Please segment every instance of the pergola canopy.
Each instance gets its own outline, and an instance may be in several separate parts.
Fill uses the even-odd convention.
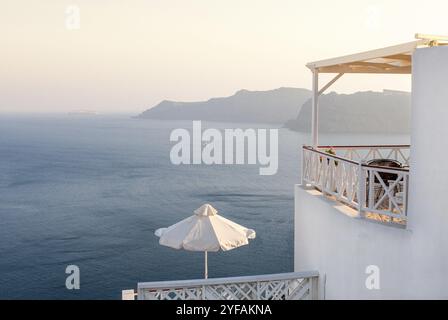
[[[323,73],[366,73],[389,74],[412,74],[412,54],[417,48],[435,46],[448,44],[448,37],[417,34],[415,37],[417,40],[410,42],[375,50],[313,62],[308,63],[306,66],[314,72]]]
[[[318,112],[319,114],[318,105],[319,96],[323,94],[327,89],[346,73],[383,74],[412,74],[412,55],[416,49],[441,45],[448,45],[448,37],[430,35],[416,34],[414,41],[398,45],[350,55],[308,63],[307,66],[313,73],[312,89],[313,93],[312,98],[312,139],[313,147],[318,147]],[[319,73],[333,73],[338,74],[320,89],[319,85]]]

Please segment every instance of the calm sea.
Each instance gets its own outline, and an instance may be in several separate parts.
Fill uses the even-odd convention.
[[[299,182],[299,147],[308,140],[306,136],[280,128],[279,136],[279,170],[275,176],[259,176],[259,165],[195,166],[175,166],[170,163],[169,154],[171,146],[169,136],[173,128],[191,128],[192,123],[188,121],[169,122],[132,119],[130,115],[88,116],[41,115],[1,115],[0,120],[0,298],[63,299],[121,299],[121,290],[136,288],[136,282],[201,278],[203,274],[203,253],[179,251],[160,246],[154,232],[156,228],[168,226],[192,214],[193,210],[207,202],[216,207],[222,215],[257,231],[257,238],[247,246],[230,251],[209,254],[209,277],[218,277],[287,272],[293,271],[293,185]],[[323,135],[322,143],[408,143],[410,138],[401,136],[367,136]],[[81,289],[69,291],[65,287],[65,267],[72,264],[77,265],[81,273]],[[271,127],[266,125],[207,123],[206,126],[220,129],[236,127]]]

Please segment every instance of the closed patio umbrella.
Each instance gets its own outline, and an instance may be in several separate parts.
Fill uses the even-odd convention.
[[[159,244],[176,249],[183,249],[191,251],[204,251],[205,255],[205,278],[208,279],[207,251],[215,252],[220,250],[227,251],[245,245],[249,243],[248,239],[254,239],[256,235],[254,230],[246,228],[227,219],[219,215],[216,209],[209,204],[205,204],[195,210],[193,215],[167,228],[160,228],[155,231],[155,235],[160,237]]]

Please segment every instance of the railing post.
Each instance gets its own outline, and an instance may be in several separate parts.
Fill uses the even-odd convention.
[[[137,288],[137,292],[136,299],[139,300],[144,300],[144,290],[139,288]]]
[[[373,169],[368,171],[369,179],[369,193],[368,202],[366,206],[369,209],[374,207],[374,192],[375,188],[374,187],[375,177]]]
[[[404,183],[403,188],[403,212],[406,218],[406,222],[407,220],[407,216],[408,200],[409,182],[409,174],[405,174],[403,179]]]
[[[301,186],[303,187],[305,182],[304,178],[305,170],[305,150],[304,148],[305,144],[302,144],[301,153],[302,168],[301,175]]]
[[[366,202],[366,175],[364,170],[363,169],[363,165],[365,164],[365,160],[360,160],[358,166],[358,217],[362,218],[364,215],[363,211],[365,200]]]
[[[318,300],[325,300],[326,298],[326,292],[325,294],[326,286],[326,274],[320,274],[318,278]]]
[[[311,300],[317,300],[319,299],[319,295],[318,288],[319,277],[311,277],[310,279],[309,277],[310,285],[310,290]]]
[[[128,289],[130,290],[122,290],[122,300],[135,300],[136,293],[135,292],[133,289]]]

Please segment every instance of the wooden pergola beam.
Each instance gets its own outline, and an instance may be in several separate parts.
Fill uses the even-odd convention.
[[[358,66],[354,65],[339,65],[337,66],[323,67],[316,69],[320,73],[351,73],[382,74],[412,74],[412,66],[399,67],[391,66],[387,68],[383,68],[371,67],[359,65]]]
[[[404,54],[395,54],[397,55],[386,56],[383,58],[388,59],[401,61],[410,62],[411,64],[412,60],[412,55]]]
[[[322,88],[318,91],[318,95],[321,95],[332,85],[340,78],[344,75],[344,73],[340,73],[337,75]]]
[[[353,63],[359,61],[366,61],[384,57],[389,56],[400,54],[408,54],[413,52],[417,47],[428,44],[428,40],[418,40],[410,42],[385,48],[373,50],[345,56],[313,62],[307,64],[307,67],[311,69],[320,69],[326,67],[332,67],[337,65],[341,65]]]
[[[444,41],[444,42],[448,41],[448,36],[437,35],[433,35],[427,34],[416,33],[415,36],[416,39],[424,40],[437,41]]]
[[[390,63],[384,63],[368,62],[361,61],[357,62],[348,64],[350,67],[367,67],[382,70],[388,70],[392,68],[399,68],[399,67]]]

